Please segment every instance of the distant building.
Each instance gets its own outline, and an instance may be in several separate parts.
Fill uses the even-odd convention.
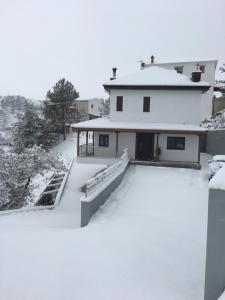
[[[221,94],[223,93],[216,91],[218,92],[214,92],[213,107],[213,114],[218,113],[216,112],[220,112],[220,111],[225,109],[225,94]]]
[[[103,105],[102,103],[103,99],[99,98],[91,98],[93,99],[81,98],[80,97],[75,100],[74,99],[73,105],[76,110],[76,122],[84,121],[93,119],[101,117],[103,113]]]

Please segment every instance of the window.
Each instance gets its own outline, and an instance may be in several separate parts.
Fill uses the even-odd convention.
[[[144,97],[143,100],[143,112],[150,112],[150,97]]]
[[[102,147],[108,147],[109,145],[109,135],[105,134],[100,134],[99,137],[99,146]]]
[[[175,71],[176,69],[177,73],[183,74],[183,66],[175,66],[174,69]]]
[[[123,111],[123,96],[117,96],[117,100],[116,111]]]
[[[199,69],[203,74],[205,71],[205,65],[200,65],[199,68]]]
[[[94,106],[92,103],[91,106],[92,110]]]
[[[167,137],[167,149],[170,150],[185,150],[185,137]]]

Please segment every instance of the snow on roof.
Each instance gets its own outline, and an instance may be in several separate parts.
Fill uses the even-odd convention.
[[[210,181],[209,183],[209,187],[210,189],[214,189],[225,190],[225,166],[223,166],[214,176]]]
[[[174,64],[180,63],[199,62],[206,62],[213,61],[217,63],[218,61],[217,59],[213,58],[208,58],[192,57],[175,57],[177,58],[163,59],[159,60],[155,59],[155,61],[154,65],[161,64],[170,64],[176,63]]]
[[[190,80],[187,76],[178,73],[174,70],[170,70],[156,66],[152,66],[151,68],[145,68],[135,73],[112,80],[104,84],[104,86],[130,85],[151,86],[192,86],[190,87],[197,86],[210,86],[209,83],[201,81],[199,82],[194,82]]]
[[[207,129],[199,126],[187,124],[174,124],[164,123],[134,122],[113,122],[111,121],[107,118],[97,118],[99,119],[95,119],[78,123],[74,124],[71,125],[72,128],[79,129],[109,129],[136,130],[155,130],[164,131],[162,130],[169,131],[184,131],[203,132],[207,131]]]
[[[214,91],[214,94],[215,98],[219,98],[223,95],[222,92],[218,91]]]

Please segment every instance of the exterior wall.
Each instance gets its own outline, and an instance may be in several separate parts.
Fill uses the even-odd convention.
[[[194,162],[198,162],[198,154],[199,140],[199,136],[195,135],[169,134],[160,134],[159,137],[158,146],[161,151],[159,158],[160,161],[175,161]],[[104,132],[95,132],[95,156],[104,157],[116,157],[116,133]],[[136,133],[120,132],[118,135],[118,156],[120,156],[125,148],[128,148],[128,155],[129,159],[135,159],[136,141]],[[167,136],[176,136],[185,137],[185,150],[167,150]],[[109,147],[98,147],[99,139],[99,134],[109,134]],[[156,145],[156,136],[155,138],[155,147]]]
[[[127,148],[128,148],[128,155],[129,159],[135,159],[136,141],[136,133],[135,133],[122,132],[118,134],[118,151],[119,155],[122,155],[124,149]]]
[[[209,116],[211,116],[212,112],[213,91],[212,87],[209,91],[203,94],[201,104],[201,119],[203,119]],[[214,86],[215,84],[215,79],[216,61],[202,61],[198,63],[201,65],[205,65],[205,71],[202,75],[202,80],[207,82],[211,84],[210,85]],[[196,66],[197,62],[196,61],[192,61],[192,62],[169,63],[161,64],[154,64],[154,66],[159,66],[168,69],[174,69],[175,66],[183,66],[183,74],[191,78],[191,74],[195,69],[196,71]],[[151,66],[151,64],[145,66],[147,66],[147,67]]]
[[[159,158],[160,161],[177,161],[194,162],[198,162],[198,157],[199,137],[196,135],[192,135],[172,134],[160,134],[159,136],[159,140],[158,145],[161,151]],[[172,136],[185,137],[185,150],[167,150],[167,136]]]
[[[208,217],[207,247],[206,262],[205,287],[205,293],[204,300],[214,300],[218,299],[223,292],[225,287],[225,200],[225,191],[216,189],[210,189],[209,192]]]
[[[201,120],[200,111],[201,91],[167,90],[111,90],[110,101],[110,120],[117,122],[149,122],[190,124],[199,125]],[[151,98],[150,103],[150,112],[143,112],[143,96],[148,96]],[[117,96],[123,96],[123,112],[116,112],[116,100]]]
[[[94,147],[95,145],[94,154],[95,156],[104,157],[115,157],[116,155],[116,133],[114,132],[95,132],[94,141]],[[109,136],[109,146],[107,147],[99,147],[99,135],[102,134],[108,134]]]
[[[209,130],[207,136],[207,151],[209,154],[216,155],[218,154],[225,155],[225,129],[218,129],[216,130]]]

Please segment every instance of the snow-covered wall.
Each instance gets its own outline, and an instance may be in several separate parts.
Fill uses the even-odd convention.
[[[110,101],[110,120],[115,122],[119,121],[124,122],[146,122],[169,123],[192,124],[199,125],[201,120],[200,109],[200,104],[202,95],[201,91],[179,90],[111,90]],[[123,96],[123,111],[121,112],[116,111],[116,102],[117,96]],[[143,112],[143,97],[150,97],[150,112]]]

